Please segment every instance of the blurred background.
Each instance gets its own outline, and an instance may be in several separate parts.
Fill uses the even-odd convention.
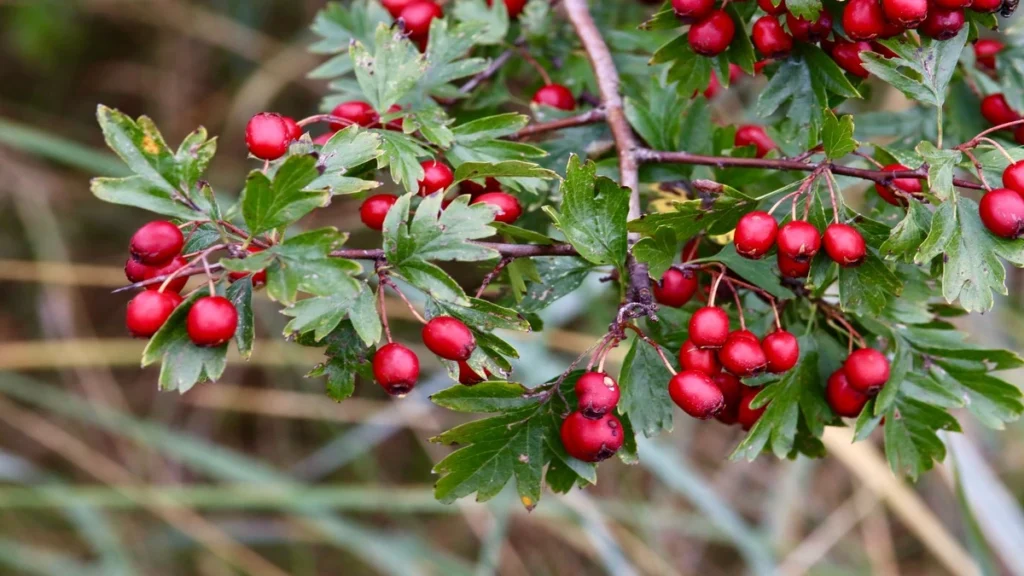
[[[525,574],[1023,574],[1024,425],[993,433],[964,418],[965,436],[952,438],[946,463],[911,486],[892,477],[876,438],[852,446],[848,430],[830,429],[824,439],[831,455],[823,460],[729,462],[740,430],[678,417],[673,434],[640,444],[641,464],[627,467],[615,459],[601,466],[600,485],[562,498],[549,493],[529,515],[510,491],[483,505],[468,500],[448,507],[433,500],[431,466],[450,450],[426,440],[459,417],[431,406],[426,396],[451,383],[439,365],[429,362],[414,395],[392,402],[376,385],[359,385],[355,398],[337,404],[325,398],[321,381],[302,378],[320,354],[280,340],[283,318],[263,295],[256,301],[258,352],[244,365],[234,355],[222,383],[200,385],[186,395],[157,393],[155,369],[138,369],[143,342],[129,339],[123,325],[126,296],[109,293],[122,284],[129,234],[148,219],[142,211],[101,203],[89,193],[89,177],[122,173],[121,163],[104,148],[94,117],[97,102],[153,117],[172,146],[200,123],[221,138],[209,178],[221,193],[235,195],[246,173],[243,125],[254,112],[270,109],[298,117],[314,113],[326,86],[304,77],[320,61],[303,50],[312,39],[306,30],[323,0],[0,0],[0,574],[118,575]],[[604,320],[587,314],[595,299],[611,298],[596,277],[543,313],[547,331],[515,341],[527,363],[516,367],[521,381],[550,379],[603,331]],[[963,321],[980,343],[1020,349],[1007,335],[1020,333],[1020,312],[1003,301],[998,312]],[[351,244],[369,246],[376,238],[360,233],[354,199],[315,213],[308,224],[357,231]],[[418,342],[410,319],[399,315],[392,326]]]

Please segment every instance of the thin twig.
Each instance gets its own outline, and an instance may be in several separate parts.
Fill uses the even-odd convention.
[[[381,283],[393,289],[405,304],[415,318],[421,323],[426,324],[427,320],[418,312],[414,306],[408,299],[404,293],[397,284],[385,275],[380,276]]]
[[[513,257],[507,256],[502,258],[494,268],[486,275],[484,277],[475,295],[479,300],[488,286],[493,280],[497,278],[501,271],[509,264],[516,259]]]
[[[654,348],[663,362],[669,372],[674,376],[678,373],[667,358],[661,346],[651,339],[636,326],[630,323],[626,323],[623,327],[632,330],[646,343]]]
[[[586,125],[593,124],[605,120],[605,112],[603,108],[595,108],[577,115],[550,121],[531,124],[521,129],[517,132],[509,136],[508,139],[517,140],[549,132]]]

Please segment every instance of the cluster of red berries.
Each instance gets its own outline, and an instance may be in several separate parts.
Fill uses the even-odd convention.
[[[575,385],[575,392],[577,399],[577,410],[572,412],[563,422],[560,431],[561,440],[566,451],[575,458],[589,462],[597,462],[611,457],[623,444],[624,437],[621,423],[612,413],[620,398],[619,388],[615,380],[603,372],[589,371],[580,376]]]
[[[470,329],[458,319],[448,316],[436,316],[426,323],[422,331],[423,342],[430,351],[442,358],[458,362],[460,370],[459,382],[469,385],[481,382],[482,378],[474,372],[466,362],[476,347],[475,337]],[[372,359],[372,369],[376,381],[389,395],[404,396],[412,390],[419,376],[419,360],[416,354],[407,347],[399,343],[389,342],[377,350]]]
[[[774,245],[778,247],[777,257],[780,270],[784,276],[794,278],[804,277],[809,272],[811,261],[823,245],[828,256],[842,267],[856,267],[863,261],[867,253],[865,241],[859,232],[849,224],[831,223],[822,235],[812,224],[802,220],[792,220],[780,227],[773,216],[763,211],[752,211],[741,218],[735,228],[734,245],[738,254],[749,259],[759,259],[769,252]]]
[[[251,154],[257,158],[264,160],[276,160],[287,152],[289,144],[301,137],[302,131],[294,119],[275,113],[264,112],[254,115],[247,124],[245,135],[246,144]]]
[[[381,3],[393,18],[402,20],[403,29],[410,39],[419,47],[421,51],[425,49],[429,38],[430,23],[433,19],[443,17],[444,13],[440,5],[430,0],[382,0]],[[518,17],[525,7],[527,0],[504,0],[508,14],[512,18]],[[492,0],[488,0],[488,5],[492,5]]]
[[[852,418],[858,416],[868,400],[879,392],[889,379],[890,367],[888,360],[881,352],[867,347],[852,352],[847,358],[842,367],[831,375],[827,382],[825,393],[826,400],[833,412],[838,416]]]
[[[132,237],[130,243],[130,257],[125,267],[126,275],[132,283],[175,272],[187,264],[181,254],[185,241],[180,229],[171,222],[155,221],[142,226]],[[187,281],[187,276],[172,279],[163,286],[155,283],[134,297],[127,305],[126,326],[134,336],[147,338],[156,333],[183,300],[179,293]],[[201,346],[218,346],[230,340],[235,334],[238,318],[237,310],[230,300],[220,296],[212,295],[197,299],[190,308],[186,321],[187,333],[194,344]]]
[[[1024,234],[1024,161],[1018,161],[1009,165],[1004,171],[1002,177],[1003,188],[993,189],[984,194],[979,204],[979,215],[983,224],[991,233],[1004,238],[1015,239]]]

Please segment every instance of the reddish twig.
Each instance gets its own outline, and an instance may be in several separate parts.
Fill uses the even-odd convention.
[[[518,140],[549,132],[586,125],[593,124],[605,120],[605,112],[603,108],[595,108],[574,116],[559,119],[546,122],[536,123],[524,127],[514,134],[510,135],[507,139]]]

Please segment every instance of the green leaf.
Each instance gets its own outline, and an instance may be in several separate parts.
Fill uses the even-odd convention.
[[[488,67],[488,61],[483,58],[467,56],[478,42],[481,35],[486,34],[486,25],[479,22],[463,22],[453,27],[449,27],[449,19],[443,18],[431,21],[428,44],[425,54],[427,61],[427,69],[420,80],[418,89],[422,94],[441,95],[445,97],[464,97],[466,96],[449,85],[452,81],[480,73]]]
[[[933,368],[930,374],[951,394],[963,399],[966,407],[982,424],[990,428],[1000,430],[1004,429],[1006,423],[1016,421],[1024,410],[1021,390],[1016,386],[987,373],[956,369],[947,364],[944,370]]]
[[[710,202],[700,199],[671,203],[675,211],[648,214],[628,223],[629,230],[651,236],[661,227],[667,227],[673,230],[679,239],[691,238],[703,230],[713,235],[724,234],[734,229],[736,224],[742,216],[757,207],[757,201],[748,197],[729,187],[723,187],[723,191]]]
[[[672,264],[679,250],[679,244],[673,231],[669,228],[664,227],[658,229],[654,236],[643,238],[633,246],[633,254],[637,261],[647,264],[651,277],[658,278],[664,274]]]
[[[897,297],[902,293],[903,283],[869,247],[865,260],[857,267],[839,267],[839,283],[840,303],[844,310],[864,313],[870,315],[878,315],[885,309],[890,299]]]
[[[413,88],[427,69],[426,57],[419,53],[411,42],[404,38],[400,31],[390,29],[386,24],[379,24],[375,32],[373,53],[361,42],[357,40],[353,43],[349,50],[354,66],[355,74],[364,95],[376,111],[387,111]]]
[[[731,270],[747,281],[755,284],[779,299],[792,299],[793,293],[782,285],[774,271],[774,266],[769,259],[753,260],[739,256],[731,242],[722,248],[718,253],[711,257],[696,260],[692,262],[711,261],[716,261],[726,265]]]
[[[673,86],[666,86],[659,75],[652,75],[646,91],[624,99],[624,109],[627,119],[640,136],[655,150],[677,150],[680,144],[683,131],[683,121],[689,100],[681,95]]]
[[[795,16],[811,21],[815,21],[818,19],[822,6],[821,0],[786,0],[786,10]]]
[[[331,295],[303,299],[282,310],[281,313],[292,318],[285,327],[283,333],[286,337],[295,334],[304,334],[308,332],[313,332],[315,341],[321,340],[333,331],[349,313],[354,306],[361,292],[369,292],[369,288],[364,284],[360,284],[355,287],[345,285],[340,287]]]
[[[886,259],[909,262],[913,262],[917,252],[927,236],[932,224],[932,213],[920,202],[913,201],[908,204],[906,216],[891,230],[889,238],[881,246],[879,251]]]
[[[97,111],[97,118],[108,146],[125,162],[132,171],[158,189],[168,194],[182,193],[180,187],[184,182],[175,157],[151,119],[145,116],[140,117],[137,122],[117,110],[99,104]]]
[[[786,457],[793,449],[801,413],[801,406],[815,399],[820,403],[822,396],[822,386],[819,382],[818,363],[818,353],[813,351],[804,351],[800,362],[777,382],[766,385],[752,402],[753,407],[768,405],[761,417],[734,451],[730,458],[753,461],[768,445],[778,457]],[[801,348],[805,349],[806,340],[801,340]],[[807,408],[812,411],[817,409],[813,407]]]
[[[488,301],[476,298],[470,298],[468,307],[456,303],[441,301],[436,301],[437,305],[444,314],[456,317],[475,330],[486,333],[490,333],[497,329],[504,329],[518,331],[529,331],[530,327],[528,322],[515,310],[498,305]]]
[[[824,150],[828,159],[839,159],[854,151],[857,147],[857,142],[853,139],[854,129],[853,115],[845,115],[840,119],[830,110],[826,110],[824,125],[822,131],[822,141]]]
[[[703,91],[708,85],[712,71],[713,60],[696,54],[689,45],[687,35],[682,34],[660,47],[652,56],[650,64],[669,63],[667,77],[668,83],[675,83],[678,94],[684,98],[689,98],[695,93]]]
[[[430,396],[431,401],[440,406],[449,410],[471,413],[489,413],[504,412],[521,409],[536,403],[536,399],[528,396],[529,390],[522,385],[517,383],[500,381],[487,381],[472,386],[456,385]]]
[[[476,119],[456,126],[453,130],[457,143],[468,146],[474,143],[492,140],[511,135],[526,126],[529,122],[529,117],[523,114],[515,113],[505,113]]]
[[[969,34],[968,27],[964,27],[953,39],[941,41],[926,37],[920,39],[920,46],[907,39],[878,40],[880,43],[896,53],[897,57],[887,58],[874,52],[864,52],[861,57],[864,67],[871,73],[899,90],[912,99],[940,108],[945,100],[946,91]]]
[[[440,302],[450,302],[458,304],[468,304],[469,301],[464,291],[456,281],[441,268],[429,262],[418,260],[409,260],[393,270],[397,275],[428,295],[433,299]]]
[[[347,53],[352,41],[357,40],[367,43],[372,42],[374,32],[380,24],[391,24],[391,18],[379,2],[368,0],[355,0],[348,5],[344,5],[338,2],[329,2],[317,15],[310,29],[321,38],[308,49],[315,54],[330,54]],[[322,75],[314,76],[311,72],[310,77],[330,77]]]
[[[252,293],[252,277],[245,277],[235,281],[227,288],[225,296],[234,304],[238,314],[238,322],[234,340],[241,356],[245,359],[249,359],[253,348],[254,330],[253,313],[251,305]]]
[[[502,43],[508,33],[509,25],[509,17],[507,8],[503,2],[493,2],[489,5],[482,0],[458,0],[452,10],[452,14],[459,22],[477,24],[482,30],[475,38],[477,43],[486,45]]]
[[[892,408],[886,414],[886,423],[884,427],[885,452],[893,473],[915,480],[924,472],[931,469],[936,461],[944,460],[946,451],[945,446],[937,434],[938,430],[960,431],[959,426],[955,419],[943,410],[908,398],[900,397]]]
[[[316,159],[309,155],[289,157],[278,169],[272,182],[261,172],[257,170],[252,171],[246,181],[246,185],[242,195],[242,214],[252,235],[292,224],[315,208],[325,206],[329,201],[330,195],[326,192],[308,192],[304,190],[319,176],[316,166]]]
[[[470,242],[491,236],[495,233],[489,225],[495,217],[495,208],[486,204],[469,204],[469,197],[465,195],[458,196],[445,208],[441,210],[442,194],[437,193],[423,199],[407,226],[400,221],[407,210],[410,194],[400,199],[402,207],[397,204],[390,210],[385,222],[385,247],[390,265],[401,267],[411,261],[457,261],[466,262],[493,259],[498,255],[493,249]]]
[[[629,191],[608,178],[596,177],[596,165],[591,160],[582,165],[578,157],[574,155],[570,159],[563,184],[563,198],[559,213],[548,207],[544,207],[570,243],[575,247],[582,257],[597,265],[610,264],[620,267],[624,265],[626,254],[626,220],[628,211]]]
[[[618,408],[620,412],[626,414],[637,431],[651,438],[663,430],[671,430],[674,405],[669,396],[667,385],[671,376],[654,347],[636,337],[623,362],[619,380],[621,396]]]
[[[202,216],[201,214],[158,187],[144,177],[138,176],[131,176],[122,178],[92,178],[91,183],[91,191],[98,199],[110,203],[140,208],[147,211],[171,217],[192,220]]]
[[[488,177],[516,177],[529,178],[552,179],[558,178],[558,173],[541,167],[535,163],[510,160],[493,163],[471,162],[461,163],[454,173],[455,183],[473,179],[482,179]]]
[[[156,362],[162,362],[158,381],[161,391],[177,390],[181,393],[187,392],[197,383],[209,380],[217,380],[222,374],[226,366],[227,344],[215,347],[200,347],[193,344],[187,333],[186,320],[188,313],[195,301],[209,294],[203,290],[197,290],[190,295],[175,309],[161,328],[150,340],[143,352],[142,366],[148,366]]]
[[[928,172],[929,176],[928,182],[929,186],[929,191],[943,201],[947,200],[953,196],[955,192],[953,185],[954,171],[962,156],[961,151],[951,150],[940,150],[928,141],[920,143],[915,149],[929,166]]]
[[[395,131],[382,130],[374,132],[381,138],[381,148],[384,152],[377,159],[379,169],[390,168],[390,174],[395,183],[401,185],[409,192],[415,192],[418,188],[418,180],[422,179],[424,174],[419,158],[431,155],[430,151],[423,147],[414,137]]]
[[[346,176],[349,170],[379,157],[384,153],[381,147],[381,136],[373,131],[360,130],[358,126],[351,126],[335,133],[321,148],[316,165],[321,174],[303,189],[309,191],[325,190],[333,195],[352,194],[377,187],[381,183]]]
[[[403,119],[403,133],[412,134],[418,133],[434,145],[444,148],[450,147],[454,142],[454,135],[449,126],[451,121],[440,107],[431,107],[424,110],[416,110],[406,113],[398,113]],[[391,121],[390,114],[382,117],[382,122]]]
[[[371,351],[360,337],[351,323],[347,320],[342,322],[322,340],[310,341],[301,336],[296,339],[303,345],[320,346],[326,344],[327,359],[308,373],[306,378],[327,377],[327,396],[336,401],[340,401],[352,395],[355,385],[355,376],[359,374],[368,379],[372,379],[372,373],[369,368]]]
[[[592,265],[584,259],[573,257],[538,257],[531,259],[536,265],[539,281],[528,281],[525,295],[516,307],[523,313],[537,312],[546,308],[559,299],[573,292],[581,285],[588,274],[592,269]]]
[[[860,98],[859,94],[836,63],[817,46],[800,42],[795,48],[793,55],[781,63],[759,96],[755,109],[758,116],[766,118],[779,111],[796,126],[811,126],[811,133],[816,133],[821,127],[823,110],[831,107],[828,97],[828,93],[847,98]]]

